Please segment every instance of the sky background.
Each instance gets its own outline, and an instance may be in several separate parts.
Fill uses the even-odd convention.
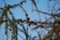
[[[23,2],[23,6],[24,8],[27,12],[31,20],[38,21],[39,21],[39,17],[37,12],[33,11],[35,12],[32,12],[32,8],[31,1],[29,0],[26,1],[28,2],[24,3]],[[51,9],[49,10],[48,11],[49,7],[47,7],[49,0],[35,0],[37,4],[38,9],[45,12],[50,12]],[[25,14],[19,6],[15,7],[17,8],[10,9],[14,15],[15,18],[18,19],[26,19],[25,16]],[[2,40],[6,39],[4,33],[4,24],[2,24],[2,26],[0,28],[0,40]],[[20,0],[5,0],[7,4],[14,5],[15,4],[17,4],[22,1]],[[40,13],[40,15],[41,21],[45,21],[46,18],[49,18],[48,15],[45,15]],[[47,34],[48,31],[44,29],[41,28],[36,31],[42,30],[40,32],[42,32],[43,29],[44,30],[43,33],[40,34],[42,35],[42,36],[46,34]],[[0,0],[0,7],[4,8],[3,7],[5,6],[3,0]],[[31,32],[31,29],[28,30],[30,30],[29,33],[29,34],[33,34],[31,35],[33,36],[37,35],[35,31],[33,31]],[[23,37],[24,36],[23,33],[19,32],[18,33]],[[52,5],[54,4],[52,0],[52,3],[51,1],[49,5],[53,6]],[[20,40],[22,40],[22,38],[20,37],[17,38]],[[11,20],[11,17],[8,13],[8,15],[10,18]],[[9,32],[9,35],[11,35],[11,32]],[[33,32],[35,33],[31,33]],[[10,40],[10,36],[9,39]],[[34,9],[34,6],[33,7]],[[57,7],[57,6],[56,5],[56,7]],[[1,9],[0,11],[1,12]],[[0,14],[1,16],[1,13]],[[19,26],[19,25],[18,24],[18,26]]]

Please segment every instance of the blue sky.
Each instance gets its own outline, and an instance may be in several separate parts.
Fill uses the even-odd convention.
[[[28,2],[24,3],[23,2],[23,6],[24,8],[27,12],[31,20],[39,21],[38,13],[36,12],[32,12],[32,8],[31,1],[29,0],[26,1]],[[26,19],[25,16],[25,14],[19,6],[15,7],[17,8],[10,9],[14,15],[15,18],[18,19]],[[45,12],[49,12],[48,9],[50,7],[47,7],[48,1],[48,0],[43,1],[45,0],[35,0],[37,4],[38,9]],[[12,5],[16,4],[17,2],[17,4],[22,0],[6,0],[6,3]],[[4,33],[4,23],[1,27],[0,32],[0,40],[3,40],[4,35],[3,31]],[[41,21],[45,21],[46,18],[49,18],[48,15],[46,15],[39,13],[40,15]],[[3,0],[0,0],[0,7],[4,7],[4,3]],[[19,34],[24,36],[22,32],[21,34],[19,31]],[[41,33],[43,35],[45,33],[47,33],[47,31],[43,31],[45,32],[43,34]],[[22,40],[20,37],[17,39],[21,40],[20,39]],[[36,32],[34,32],[33,34],[34,36]],[[10,18],[12,17],[8,14]],[[39,29],[42,30],[46,30],[44,29]],[[53,3],[52,1],[51,3]],[[11,34],[10,32],[9,34]],[[1,13],[0,12],[0,14],[1,14]],[[30,31],[29,30],[29,32],[30,32]],[[32,33],[32,32],[31,31],[31,33]],[[3,35],[3,36],[2,37],[2,35]],[[5,39],[5,38],[4,37],[4,39]]]

